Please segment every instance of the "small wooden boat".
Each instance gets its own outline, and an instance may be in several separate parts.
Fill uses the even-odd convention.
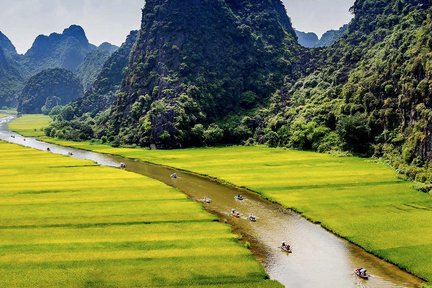
[[[354,271],[354,272],[356,276],[365,280],[369,280],[370,276],[367,272],[367,270],[363,268],[359,268]]]
[[[210,204],[212,201],[213,200],[209,198],[205,198],[200,201],[205,204]]]
[[[239,194],[240,195],[236,195],[234,198],[239,201],[243,201],[244,200],[244,196]]]
[[[235,218],[240,218],[241,216],[241,215],[236,209],[232,209],[231,212],[231,216]]]

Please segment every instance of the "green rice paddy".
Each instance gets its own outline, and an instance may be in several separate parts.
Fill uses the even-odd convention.
[[[152,151],[143,149],[113,148],[107,146],[87,143],[76,143],[54,140],[58,144],[105,153],[119,155],[174,167],[214,177],[239,186],[246,187],[299,212],[309,219],[322,225],[337,234],[361,246],[367,250],[427,280],[432,281],[432,219],[432,196],[412,189],[413,183],[398,179],[394,170],[373,160],[350,157],[342,158],[324,154],[260,147],[236,147],[191,149],[167,151]]]
[[[27,137],[36,137],[44,135],[44,128],[48,126],[51,121],[51,117],[44,115],[35,114],[33,115],[24,115],[21,117],[15,119],[8,127],[13,131],[19,131],[20,134]]]
[[[371,159],[364,159],[353,157],[336,157],[331,155],[300,151],[259,147],[235,147],[188,149],[165,151],[152,151],[144,149],[122,148],[114,148],[104,145],[86,142],[79,143],[52,139],[44,139],[59,144],[109,154],[113,154],[174,167],[217,178],[223,181],[254,190],[264,196],[301,213],[307,218],[322,225],[337,234],[361,246],[367,250],[427,280],[432,282],[432,196],[415,190],[412,183],[399,179],[393,169]]]
[[[162,286],[181,287],[281,287],[276,283],[265,279],[263,268],[231,232],[230,227],[215,221],[215,216],[208,213],[198,204],[189,200],[185,195],[176,190],[154,180],[135,174],[116,169],[98,166],[88,161],[83,161],[0,142],[0,287],[158,287]]]

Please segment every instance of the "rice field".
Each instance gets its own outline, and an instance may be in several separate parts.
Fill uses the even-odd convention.
[[[27,137],[38,137],[44,135],[44,128],[48,126],[51,121],[51,119],[49,116],[45,115],[33,114],[35,115],[24,115],[21,117],[15,119],[8,127],[13,131],[19,131],[20,134]]]
[[[114,148],[103,145],[87,143],[76,143],[50,139],[58,144],[127,157],[174,167],[214,177],[226,182],[248,188],[301,213],[307,218],[377,255],[427,280],[432,281],[432,219],[432,196],[415,190],[412,183],[398,179],[394,170],[373,160],[350,157],[343,158],[317,153],[260,147],[237,147],[190,149],[167,151],[152,151],[143,149],[121,148]]]
[[[152,179],[117,169],[98,166],[88,161],[82,161],[1,142],[0,144],[0,287],[165,287],[281,287],[276,283],[265,279],[266,275],[262,267],[231,231],[229,226],[220,223],[200,206],[178,191]]]
[[[287,207],[297,211],[307,218],[377,255],[431,282],[432,277],[432,196],[413,189],[413,183],[400,180],[393,169],[375,160],[352,157],[339,157],[309,152],[261,147],[231,147],[173,150],[167,151],[125,148],[113,148],[106,145],[84,142],[79,143],[52,139],[44,139],[59,144],[109,154],[113,154],[174,167],[217,178],[220,180],[251,189]]]

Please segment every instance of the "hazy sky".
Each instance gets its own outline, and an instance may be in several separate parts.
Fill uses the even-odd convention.
[[[124,41],[126,36],[131,30],[140,28],[141,9],[144,4],[144,0],[0,0],[0,31],[10,38],[19,52],[23,53],[30,48],[37,35],[42,34],[48,35],[53,32],[59,32],[73,24],[81,25],[85,30],[90,42],[97,45],[106,41],[119,45]],[[283,0],[295,28],[307,32],[313,31],[320,35],[327,30],[338,28],[349,21],[351,16],[348,10],[355,0]]]

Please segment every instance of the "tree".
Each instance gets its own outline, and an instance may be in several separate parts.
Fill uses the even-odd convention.
[[[370,135],[371,129],[369,126],[366,115],[361,113],[357,113],[354,115],[342,116],[339,121],[337,125],[337,132],[343,141],[344,148],[352,152],[361,153],[365,153],[369,151],[370,145]]]

